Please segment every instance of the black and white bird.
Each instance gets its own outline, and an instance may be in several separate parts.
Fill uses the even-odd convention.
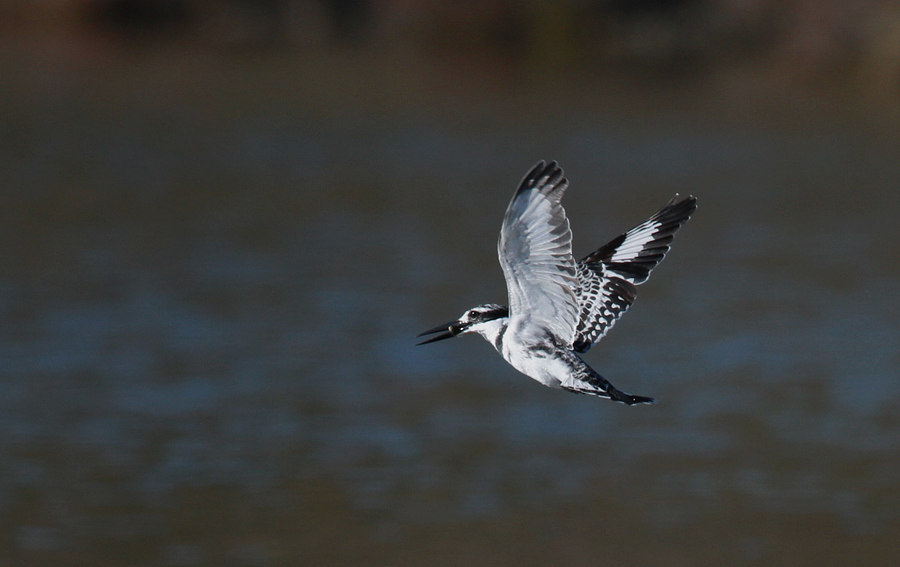
[[[583,361],[579,354],[586,352],[607,333],[635,300],[638,285],[646,281],[652,269],[663,260],[676,233],[698,207],[692,195],[678,202],[678,195],[651,217],[576,263],[572,253],[572,235],[566,214],[560,202],[569,183],[557,163],[540,161],[525,175],[506,211],[498,244],[499,259],[507,285],[509,305],[485,304],[467,310],[460,319],[428,330],[418,336],[442,333],[418,344],[425,344],[469,333],[479,333],[517,370],[547,386],[610,399],[630,405],[655,402],[653,398],[629,394],[617,389]]]

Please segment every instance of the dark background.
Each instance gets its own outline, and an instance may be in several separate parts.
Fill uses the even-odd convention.
[[[900,314],[897,216],[900,212],[900,8],[888,1],[470,1],[8,0],[0,4],[0,565],[450,566],[609,565],[888,565],[900,562]],[[482,340],[472,337],[416,348],[414,335],[479,303],[506,301],[495,246],[503,211],[521,176],[539,159],[559,159],[572,185],[565,199],[579,257],[646,218],[676,193],[697,195],[700,206],[627,315],[586,360],[621,389],[660,399],[655,406],[631,407],[552,390],[516,373]]]

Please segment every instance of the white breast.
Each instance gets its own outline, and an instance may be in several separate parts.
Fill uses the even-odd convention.
[[[532,324],[526,317],[513,317],[503,338],[500,353],[510,364],[520,372],[549,387],[559,388],[561,384],[568,379],[571,373],[571,369],[564,359],[558,356],[557,347],[548,331]]]

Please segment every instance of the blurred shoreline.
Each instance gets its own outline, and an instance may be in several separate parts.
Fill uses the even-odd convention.
[[[522,109],[552,118],[556,113],[595,111],[633,117],[684,114],[752,124],[761,120],[801,124],[840,118],[880,124],[900,121],[900,39],[893,43],[887,16],[873,37],[843,31],[855,40],[803,40],[803,23],[796,23],[795,37],[785,30],[777,41],[756,30],[741,48],[728,37],[702,44],[687,51],[676,38],[651,55],[622,39],[588,42],[583,31],[571,39],[572,24],[561,24],[534,2],[526,12],[505,13],[503,3],[468,17],[469,23],[481,21],[475,32],[462,32],[463,23],[445,18],[452,3],[435,3],[431,12],[417,12],[401,2],[372,3],[370,22],[346,38],[315,2],[283,2],[285,23],[264,25],[259,14],[215,2],[177,3],[199,7],[184,23],[124,23],[110,14],[116,2],[55,1],[6,4],[0,11],[0,71],[7,79],[0,88],[8,113],[61,100],[107,111],[187,104],[212,112],[240,113],[244,103],[251,112],[263,105],[302,115],[327,118],[396,117],[408,112],[476,126],[484,122],[515,123]],[[656,30],[664,38],[687,26],[681,12],[661,13]],[[900,17],[874,1],[856,21],[865,23],[879,14]],[[571,23],[574,8],[564,3],[556,18]],[[605,35],[624,35],[622,22]],[[633,16],[615,16],[637,29]],[[698,28],[710,17],[696,17]],[[145,0],[142,5],[167,4]]]

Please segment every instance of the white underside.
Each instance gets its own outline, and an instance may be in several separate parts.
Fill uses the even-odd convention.
[[[498,351],[508,363],[521,373],[549,387],[558,388],[572,381],[571,368],[565,361],[545,350],[533,350],[537,346],[545,346],[550,340],[547,331],[537,326],[527,318],[515,316],[509,319],[504,318],[474,325],[468,331],[480,333],[488,342],[497,347],[497,336],[506,328],[501,347]]]

